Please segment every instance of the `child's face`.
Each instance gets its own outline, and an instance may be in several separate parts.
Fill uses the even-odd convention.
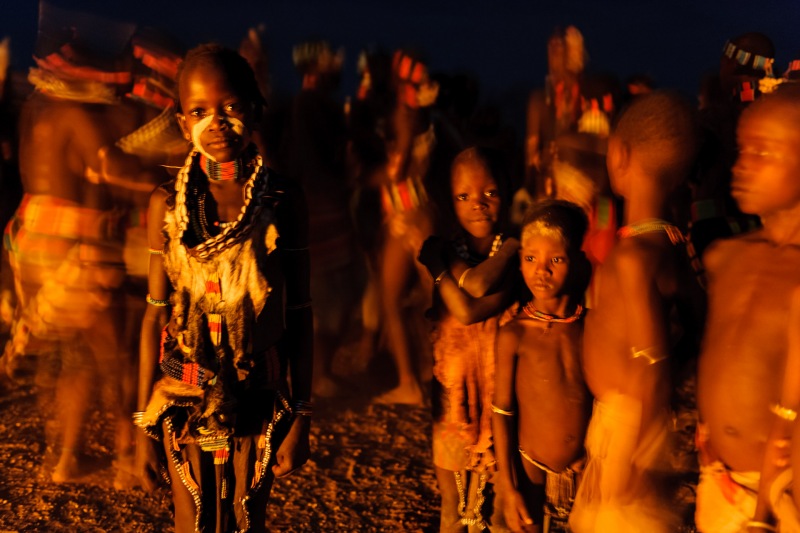
[[[254,116],[253,106],[240,95],[230,83],[223,71],[214,65],[201,64],[194,67],[183,76],[179,89],[183,114],[179,115],[179,122],[186,138],[192,141],[196,149],[211,159],[218,162],[227,162],[235,160],[250,142]]]
[[[774,107],[743,114],[737,129],[738,158],[733,168],[732,195],[742,211],[752,214],[767,215],[797,206],[800,201],[800,133],[793,122],[780,112],[780,108]]]
[[[452,174],[452,188],[454,208],[458,221],[462,228],[473,237],[478,239],[487,237],[494,234],[501,205],[501,200],[496,182],[489,173],[483,164],[473,161],[455,165]]]
[[[567,251],[563,240],[554,236],[538,234],[533,234],[524,238],[520,250],[520,268],[524,281],[536,300],[547,300],[561,296],[569,271],[569,261]]]

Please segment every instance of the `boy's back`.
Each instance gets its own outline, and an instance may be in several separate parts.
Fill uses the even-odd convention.
[[[597,304],[587,319],[584,340],[584,370],[587,384],[596,399],[586,443],[588,463],[569,523],[574,531],[661,532],[677,528],[677,510],[668,503],[659,478],[665,469],[669,443],[670,352],[675,341],[670,321],[675,316],[676,300],[683,296],[689,263],[680,259],[684,251],[681,232],[667,221],[670,197],[687,175],[695,153],[695,118],[691,107],[675,94],[657,91],[635,100],[621,117],[609,141],[607,164],[613,189],[625,199],[625,226],[619,230],[620,238],[597,274]]]

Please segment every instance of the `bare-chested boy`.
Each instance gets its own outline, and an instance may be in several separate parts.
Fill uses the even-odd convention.
[[[756,101],[743,112],[737,128],[738,158],[733,169],[732,194],[742,212],[760,215],[764,228],[750,234],[719,242],[708,250],[704,258],[709,280],[709,312],[698,371],[698,405],[701,422],[698,439],[702,471],[698,488],[696,522],[702,532],[768,530],[772,521],[764,502],[771,474],[762,469],[770,427],[782,415],[792,417],[788,411],[775,406],[781,399],[781,388],[786,361],[789,315],[792,293],[800,284],[800,133],[797,126],[800,115],[800,93],[796,87],[787,87]]]
[[[520,258],[522,275],[533,296],[514,320],[503,327],[498,336],[494,405],[494,430],[498,476],[497,488],[501,491],[507,525],[514,531],[542,531],[546,499],[548,520],[566,524],[584,454],[583,442],[591,410],[590,395],[584,382],[581,361],[584,310],[581,305],[591,267],[581,248],[588,225],[586,216],[579,206],[563,201],[549,200],[534,205],[527,216],[522,231]]]
[[[680,97],[668,92],[658,91],[636,99],[622,115],[608,143],[607,165],[613,189],[625,200],[625,226],[619,230],[620,239],[596,274],[598,285],[596,305],[586,319],[584,339],[584,375],[596,402],[586,441],[588,460],[569,523],[574,531],[656,532],[676,530],[676,513],[658,492],[657,476],[667,447],[670,385],[668,360],[674,341],[668,324],[671,310],[682,295],[683,278],[691,279],[691,271],[684,274],[685,250],[679,245],[682,240],[681,232],[667,221],[670,195],[686,177],[695,153],[695,120],[693,111]]]

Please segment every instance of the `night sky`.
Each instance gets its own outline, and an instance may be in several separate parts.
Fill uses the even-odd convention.
[[[514,102],[524,103],[524,94],[543,83],[546,65],[545,54],[547,37],[555,26],[573,24],[582,31],[590,58],[588,69],[613,72],[623,79],[634,73],[649,73],[659,86],[678,88],[694,97],[702,75],[717,66],[721,49],[727,38],[749,31],[762,31],[771,37],[777,48],[776,68],[783,72],[791,56],[800,51],[800,4],[797,0],[725,1],[675,0],[671,2],[647,2],[640,0],[565,0],[548,3],[537,0],[454,1],[450,0],[406,0],[402,2],[315,0],[278,1],[260,0],[134,0],[53,0],[53,4],[118,20],[167,30],[188,47],[211,39],[235,47],[250,27],[264,24],[271,58],[273,82],[279,91],[295,91],[300,83],[291,66],[291,46],[306,38],[321,37],[346,50],[344,92],[353,93],[356,81],[356,57],[365,45],[379,45],[389,48],[412,45],[426,52],[433,70],[470,73],[479,78],[484,99],[507,106]],[[0,36],[9,35],[12,40],[12,67],[23,71],[33,64],[31,58],[37,27],[38,2],[34,0],[4,0],[0,28]]]

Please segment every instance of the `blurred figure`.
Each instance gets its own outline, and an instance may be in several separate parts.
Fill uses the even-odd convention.
[[[583,37],[580,31],[572,25],[565,28],[556,28],[548,40],[547,47],[548,71],[543,90],[534,91],[528,100],[526,151],[526,188],[532,200],[544,196],[551,196],[551,187],[548,171],[554,152],[554,142],[558,135],[575,129],[576,123],[581,113],[580,82],[587,58]]]
[[[315,308],[315,361],[314,394],[321,397],[335,396],[340,388],[333,378],[332,367],[335,354],[343,342],[358,302],[362,267],[356,260],[356,241],[349,210],[350,190],[345,169],[346,137],[344,109],[337,96],[344,57],[342,51],[334,51],[326,41],[310,41],[295,46],[293,53],[294,64],[302,77],[302,91],[292,99],[288,124],[283,142],[284,158],[284,172],[303,186],[309,207],[309,243],[312,260],[311,290]]]
[[[396,387],[379,397],[378,401],[390,403],[421,404],[424,398],[420,378],[421,363],[426,361],[424,355],[413,357],[414,353],[425,354],[425,343],[420,337],[417,319],[404,316],[409,294],[430,295],[432,291],[431,281],[416,258],[423,242],[434,230],[435,219],[434,200],[442,186],[440,180],[445,179],[440,166],[444,147],[433,124],[431,112],[438,95],[439,85],[431,80],[427,66],[417,55],[401,49],[394,54],[392,67],[394,90],[397,100],[392,112],[387,144],[386,163],[379,176],[383,221],[379,262],[379,282],[382,317],[390,352],[397,369],[398,383]],[[416,316],[420,317],[423,310],[430,306],[429,296],[423,296],[424,304],[417,304]]]
[[[797,400],[792,390],[797,381],[795,361],[787,367],[787,351],[795,357],[797,302],[793,296],[800,286],[800,216],[800,133],[796,127],[800,118],[800,94],[797,87],[788,86],[757,100],[742,113],[737,129],[738,158],[733,169],[732,194],[743,213],[759,215],[764,225],[759,231],[716,242],[704,257],[708,275],[709,310],[698,371],[698,403],[700,419],[697,436],[701,473],[697,494],[696,524],[701,532],[777,530],[768,504],[770,487],[775,475],[789,466],[796,471],[798,462]],[[791,383],[782,397],[781,385]],[[770,261],[759,261],[767,253]]]
[[[668,492],[671,413],[670,407],[671,365],[687,356],[678,352],[679,331],[689,340],[696,317],[683,315],[684,302],[689,302],[694,279],[686,262],[681,230],[664,218],[669,217],[669,195],[685,180],[694,161],[696,132],[695,118],[690,106],[671,93],[656,92],[636,99],[622,115],[609,140],[607,166],[613,188],[625,199],[625,225],[619,231],[620,239],[598,271],[599,289],[596,306],[586,319],[583,352],[584,374],[595,401],[586,441],[588,460],[570,519],[570,527],[577,532],[672,532],[678,527],[680,510],[672,503]]]
[[[29,79],[36,90],[23,106],[19,124],[20,168],[25,196],[5,232],[18,300],[12,339],[6,347],[5,358],[39,353],[39,383],[46,393],[53,379],[57,379],[53,417],[59,430],[57,442],[48,442],[58,450],[58,461],[51,478],[59,483],[80,475],[80,459],[84,441],[83,422],[90,409],[101,408],[90,401],[96,383],[103,383],[114,396],[109,404],[121,431],[116,452],[119,457],[128,455],[131,441],[129,414],[120,400],[125,361],[119,360],[122,311],[118,292],[125,278],[122,248],[123,237],[120,212],[113,209],[112,190],[98,179],[103,170],[99,150],[135,127],[127,115],[119,113],[119,95],[131,82],[130,66],[122,63],[124,49],[133,31],[133,26],[59,9],[42,2],[40,9],[40,23],[35,56],[37,67],[30,70]],[[100,26],[114,30],[102,35],[90,29]]]
[[[507,217],[508,177],[498,153],[479,147],[471,147],[458,154],[452,165],[449,212],[453,213],[457,228],[451,241],[438,236],[429,237],[422,246],[418,259],[427,269],[434,282],[433,306],[429,314],[435,327],[431,336],[434,356],[433,407],[433,462],[441,496],[440,532],[481,531],[502,515],[497,499],[491,498],[495,505],[484,505],[484,500],[493,493],[493,477],[496,469],[493,448],[490,404],[494,395],[495,341],[506,308],[510,306],[514,298],[516,255],[520,243],[515,239],[503,237]]]
[[[701,130],[701,145],[697,167],[690,183],[693,199],[688,221],[691,225],[689,238],[699,266],[706,247],[716,239],[733,236],[757,228],[759,224],[758,217],[742,213],[732,198],[730,188],[732,167],[736,157],[735,128],[740,112],[761,95],[759,80],[771,76],[775,53],[774,45],[768,37],[760,33],[751,32],[736,37],[726,42],[720,58],[719,74],[717,79],[708,80],[708,83],[718,83],[718,87],[709,84],[705,90],[700,114]],[[722,99],[714,98],[718,93]]]
[[[558,200],[545,200],[534,205],[522,229],[520,258],[522,277],[532,297],[512,321],[501,328],[497,340],[497,371],[492,405],[498,474],[497,486],[504,504],[504,514],[511,531],[554,531],[565,530],[585,458],[584,439],[591,412],[591,396],[585,383],[581,366],[584,312],[582,302],[591,271],[581,247],[589,221],[580,206]]]

